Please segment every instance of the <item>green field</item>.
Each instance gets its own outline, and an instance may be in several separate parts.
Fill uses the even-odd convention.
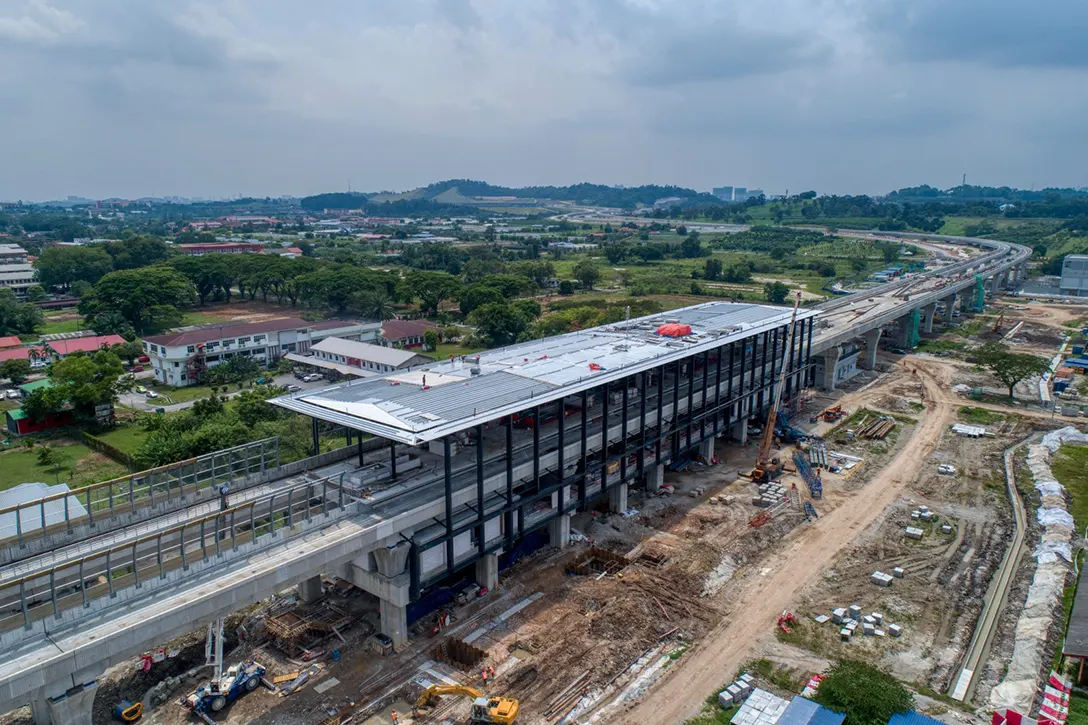
[[[147,403],[151,405],[165,406],[209,397],[213,393],[210,385],[197,385],[181,387],[173,387],[152,381],[145,386],[159,393],[161,397],[157,399],[148,399]],[[237,384],[230,384],[228,392],[238,391]],[[222,392],[222,385],[219,392]]]
[[[184,313],[180,326],[188,326],[229,322],[233,319],[228,316],[220,315],[210,312],[196,310]]]
[[[87,329],[85,323],[80,319],[53,321],[47,316],[43,324],[38,328],[38,332],[42,335],[75,332]]]
[[[134,454],[147,438],[149,433],[137,424],[130,424],[126,425],[119,425],[110,430],[92,434],[97,438],[129,454]]]
[[[0,491],[23,483],[40,481],[49,484],[66,481],[72,488],[121,476],[127,473],[127,469],[106,457],[91,450],[82,444],[60,439],[40,444],[29,450],[19,447],[0,454]],[[37,463],[37,449],[43,445],[49,445],[58,449],[61,459],[57,467],[44,467]]]

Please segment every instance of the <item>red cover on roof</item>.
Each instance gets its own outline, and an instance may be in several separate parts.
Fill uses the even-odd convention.
[[[692,332],[690,325],[675,323],[668,323],[657,328],[656,332],[660,335],[672,337],[683,337],[691,334]]]

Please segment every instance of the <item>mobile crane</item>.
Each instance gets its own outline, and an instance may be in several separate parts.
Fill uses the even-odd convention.
[[[223,618],[218,618],[214,624],[209,623],[205,651],[207,665],[213,666],[213,675],[209,682],[201,685],[194,691],[180,701],[181,705],[209,725],[216,725],[208,712],[216,713],[243,694],[253,691],[261,684],[266,668],[257,662],[249,661],[228,667],[224,674],[223,667]]]
[[[463,685],[432,685],[422,692],[416,703],[415,712],[417,716],[422,709],[434,704],[441,695],[460,695],[473,698],[470,719],[471,723],[510,725],[514,723],[519,711],[519,702],[515,699],[503,697],[488,697],[475,688]]]
[[[775,386],[773,399],[763,431],[763,436],[759,445],[757,464],[749,474],[749,478],[756,483],[762,483],[772,481],[781,474],[783,466],[777,458],[770,458],[770,452],[774,439],[779,407],[787,373],[787,365],[783,364]],[[785,349],[790,351],[794,342],[796,323],[799,308],[801,301],[801,292],[798,291],[788,329],[788,341]]]

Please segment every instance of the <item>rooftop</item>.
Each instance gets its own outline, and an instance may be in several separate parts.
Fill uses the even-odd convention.
[[[397,367],[417,357],[427,357],[410,350],[401,350],[360,342],[330,337],[312,346],[312,350]]]
[[[367,323],[363,321],[347,320],[329,320],[317,322],[309,322],[299,318],[281,318],[262,322],[220,325],[186,330],[144,338],[145,342],[169,347],[198,344],[220,339],[297,329],[324,330],[346,328]]]
[[[428,329],[437,329],[437,325],[431,322],[423,320],[416,321],[392,319],[382,322],[382,337],[388,340],[396,340],[423,335]]]
[[[276,398],[270,402],[297,412],[412,445],[416,445],[605,383],[781,326],[789,323],[791,308],[721,302],[709,303],[484,352],[472,358],[435,363],[376,377]],[[657,328],[668,323],[691,326],[691,333],[681,338],[658,335]],[[816,311],[801,309],[799,319],[816,316]],[[473,373],[478,359],[478,374]]]

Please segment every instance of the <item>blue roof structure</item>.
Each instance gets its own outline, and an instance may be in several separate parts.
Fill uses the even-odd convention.
[[[1070,367],[1088,368],[1088,358],[1084,357],[1075,357],[1066,359],[1063,364]]]
[[[893,715],[888,725],[945,725],[943,722],[916,711],[912,711],[907,713],[901,713]]]
[[[776,725],[842,725],[846,715],[837,713],[820,705],[813,701],[799,696],[794,696]]]

